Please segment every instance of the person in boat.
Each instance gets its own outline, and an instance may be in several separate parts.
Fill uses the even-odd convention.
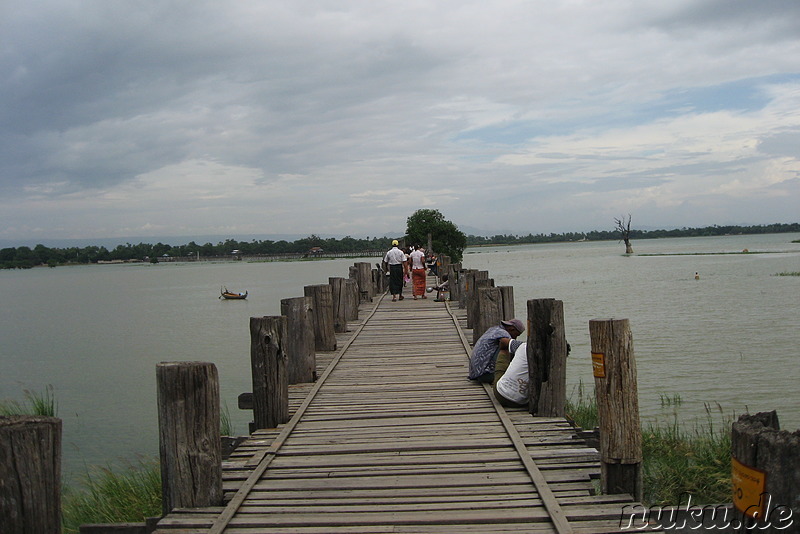
[[[383,261],[389,274],[389,290],[392,295],[392,301],[405,299],[402,294],[405,256],[404,252],[398,248],[399,242],[396,240],[392,240],[392,247],[385,255]]]
[[[491,327],[478,339],[474,346],[470,358],[469,379],[484,383],[493,383],[496,362],[501,352],[508,351],[509,344],[519,336],[525,329],[524,325],[520,319],[502,320],[499,325]]]
[[[502,406],[509,407],[527,407],[529,402],[529,375],[527,351],[527,343],[513,340],[509,344],[507,351],[501,351],[498,356],[495,368],[493,388],[494,395]]]

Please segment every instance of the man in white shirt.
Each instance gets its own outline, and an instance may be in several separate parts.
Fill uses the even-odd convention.
[[[508,407],[527,407],[529,394],[529,372],[527,354],[527,343],[514,340],[509,343],[509,352],[501,354],[498,358],[495,369],[495,379],[493,387],[494,393],[501,405]],[[513,353],[513,358],[509,355]]]
[[[405,255],[403,251],[398,248],[399,242],[396,240],[392,240],[392,247],[385,255],[383,261],[388,267],[389,277],[389,290],[392,295],[392,301],[400,300],[404,299],[402,294],[403,284],[403,265],[405,261]]]

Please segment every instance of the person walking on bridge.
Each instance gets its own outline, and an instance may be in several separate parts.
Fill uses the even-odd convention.
[[[425,295],[426,283],[426,273],[425,256],[423,250],[418,247],[416,247],[409,256],[412,282],[412,293],[415,301],[418,297],[427,298]]]
[[[389,290],[392,295],[392,301],[405,299],[402,294],[405,256],[404,252],[398,248],[399,242],[393,239],[391,249],[384,255],[383,263],[387,266],[389,275]]]

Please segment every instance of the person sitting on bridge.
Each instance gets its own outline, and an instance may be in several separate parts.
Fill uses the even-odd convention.
[[[529,394],[529,377],[527,351],[527,343],[514,340],[509,343],[508,351],[501,351],[498,357],[495,368],[493,390],[495,396],[500,404],[505,407],[527,407]]]
[[[495,367],[498,356],[502,351],[507,351],[511,341],[516,339],[525,329],[524,324],[519,319],[515,319],[501,321],[499,325],[491,327],[478,339],[474,346],[470,359],[469,379],[485,383],[493,383]]]
[[[428,287],[427,290],[429,293],[435,290],[437,292],[435,302],[444,302],[443,293],[450,291],[449,290],[448,275],[443,275],[441,283],[435,286]]]

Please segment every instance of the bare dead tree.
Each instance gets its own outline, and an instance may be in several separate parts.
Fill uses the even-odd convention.
[[[614,220],[616,224],[616,229],[620,234],[620,240],[625,243],[626,250],[626,254],[632,254],[633,252],[632,246],[630,241],[631,227],[631,216],[629,213],[626,220],[624,216],[620,218],[615,218]]]

